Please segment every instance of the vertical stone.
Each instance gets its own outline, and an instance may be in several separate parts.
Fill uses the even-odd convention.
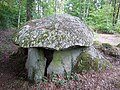
[[[51,74],[53,72],[58,74],[62,74],[71,72],[71,71],[73,67],[77,62],[77,58],[80,54],[82,51],[82,49],[78,47],[79,48],[73,48],[59,51],[55,51],[53,57],[53,59],[48,68],[48,73]]]
[[[26,67],[28,70],[28,76],[29,80],[33,81],[37,82],[35,81],[40,81],[44,75],[44,73],[45,65],[46,61],[44,57],[43,50],[39,48],[29,48],[28,51],[28,58],[26,63]]]

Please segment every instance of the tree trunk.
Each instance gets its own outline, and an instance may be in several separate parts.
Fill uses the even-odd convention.
[[[84,14],[83,17],[85,21],[86,13],[86,0],[84,0]]]
[[[54,0],[54,11],[56,15],[57,12],[57,0]]]
[[[88,0],[88,5],[87,3],[88,7],[87,5],[86,15],[86,19],[89,15],[89,11],[90,7],[90,0]]]
[[[119,12],[120,10],[120,0],[119,2],[118,9],[117,10],[115,20],[115,26],[117,24]]]
[[[20,18],[21,12],[22,0],[20,0],[19,3],[19,7],[18,20],[18,29],[20,25],[20,20],[21,16]]]
[[[114,6],[113,17],[113,24],[112,22],[114,28],[115,25],[115,21],[116,13],[116,0],[114,0]]]
[[[28,21],[32,19],[32,14],[33,4],[34,0],[27,0],[26,11],[26,18],[27,16],[26,20]]]

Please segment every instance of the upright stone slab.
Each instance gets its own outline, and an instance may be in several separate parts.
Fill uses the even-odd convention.
[[[82,47],[76,47],[72,48],[63,50],[57,51],[54,52],[53,59],[48,68],[48,73],[51,74],[53,72],[59,74],[69,73],[70,72],[71,74],[71,71],[74,66],[77,62],[77,59],[81,52],[85,49],[86,49],[86,47],[82,48],[84,47],[80,48]]]
[[[28,58],[26,63],[26,67],[28,70],[28,78],[32,81],[37,81],[41,80],[44,75],[44,72],[46,61],[44,57],[43,50],[39,48],[40,49],[36,48],[29,48],[28,51]]]

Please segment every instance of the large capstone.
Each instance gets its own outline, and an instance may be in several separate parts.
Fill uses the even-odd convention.
[[[26,48],[33,47],[38,47],[51,48],[57,50],[68,48],[74,46],[91,46],[93,43],[93,35],[92,31],[88,28],[80,18],[66,14],[59,14],[57,15],[56,15],[40,19],[32,20],[26,23],[19,31],[14,39],[14,41],[22,47]]]

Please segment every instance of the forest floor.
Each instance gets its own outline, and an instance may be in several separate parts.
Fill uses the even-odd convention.
[[[95,34],[95,38],[96,36],[95,41],[98,41],[102,43],[108,43],[115,46],[119,44],[120,42],[120,34]]]
[[[9,56],[15,52],[17,52],[17,46],[14,45],[11,40],[12,32],[14,31],[10,31],[6,30],[7,31],[0,31],[0,90],[120,90],[120,62],[117,62],[117,64],[113,64],[113,67],[110,69],[104,71],[98,72],[96,72],[92,71],[87,73],[77,74],[75,75],[79,78],[77,80],[71,79],[67,80],[63,79],[59,76],[53,81],[51,82],[45,81],[41,84],[35,85],[29,84],[29,83],[26,77],[27,77],[26,72],[18,72],[18,71],[14,69],[17,68],[17,65],[16,65],[18,61],[16,60],[15,60],[12,62],[9,61]],[[118,45],[116,44],[120,43],[120,37],[119,35],[107,34],[98,34],[96,39],[94,39],[104,43],[109,43],[112,45]],[[109,59],[113,59],[112,57],[108,57]],[[120,61],[119,59],[118,61]]]

